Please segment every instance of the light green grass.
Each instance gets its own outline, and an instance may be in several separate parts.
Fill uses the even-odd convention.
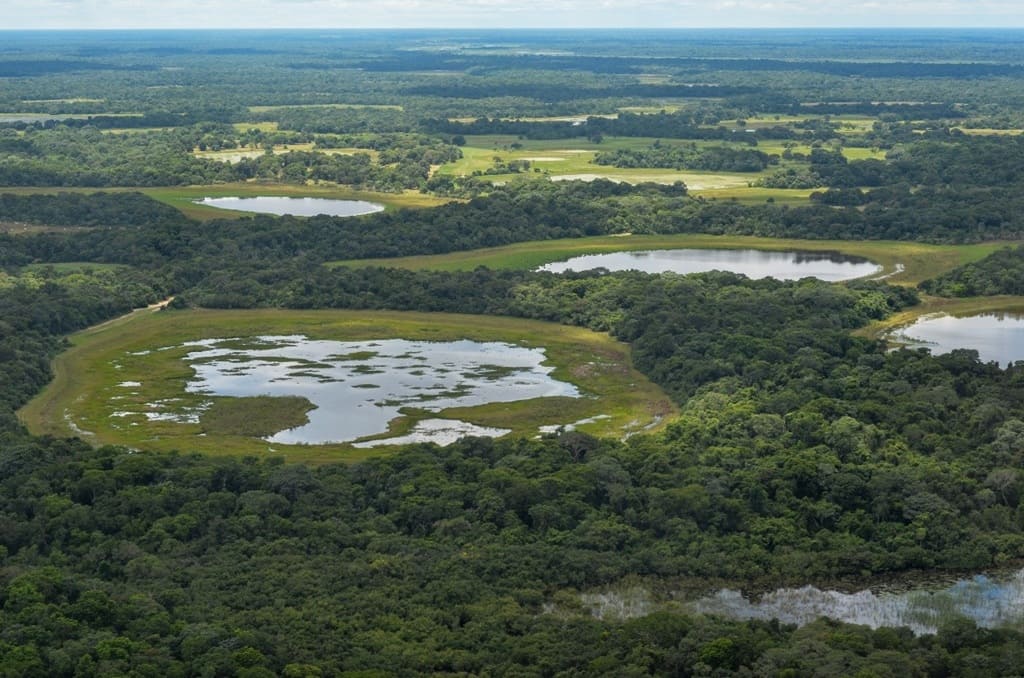
[[[369,155],[374,162],[379,158],[379,151],[371,149],[347,148],[332,148],[328,149],[318,148],[315,143],[278,144],[273,146],[273,153],[278,154],[284,154],[292,151],[303,152],[318,152],[327,155],[350,155],[361,153]],[[235,148],[233,149],[211,150],[204,151],[194,150],[192,155],[198,158],[231,163],[236,163],[245,158],[253,159],[264,155],[266,151],[262,148]]]
[[[202,396],[183,391],[193,369],[181,360],[185,350],[180,348],[135,355],[129,353],[176,345],[185,341],[213,337],[229,338],[279,334],[298,334],[320,339],[359,340],[399,337],[416,340],[498,340],[545,349],[555,378],[573,382],[589,398],[542,398],[516,403],[500,403],[439,413],[476,423],[513,429],[513,435],[534,436],[539,425],[562,425],[604,413],[610,417],[580,429],[593,434],[619,437],[648,425],[656,428],[676,411],[663,392],[630,366],[630,348],[605,335],[574,327],[502,317],[393,312],[295,311],[266,310],[244,311],[147,311],[140,311],[71,336],[72,347],[54,360],[54,381],[18,414],[32,432],[62,436],[77,434],[96,444],[122,444],[144,450],[176,450],[228,455],[271,454],[308,462],[348,461],[388,453],[386,448],[362,450],[346,445],[274,445],[257,438],[206,430],[199,424],[148,422],[135,415],[136,426],[129,426],[123,417],[110,417],[128,402],[137,410],[157,400],[182,397],[186,404]],[[117,384],[138,380],[142,385],[129,391]],[[394,423],[397,430],[410,427],[413,419]],[[262,407],[265,417],[273,416],[270,408]],[[131,401],[114,399],[116,394]]]
[[[234,123],[233,126],[237,131],[244,133],[250,130],[255,129],[261,132],[274,132],[279,130],[279,123],[274,121],[264,121],[262,122],[246,122]]]
[[[1020,129],[1007,129],[985,128],[975,128],[955,127],[950,129],[956,129],[967,135],[976,136],[1015,136],[1024,134],[1024,130]]]
[[[778,239],[747,236],[723,236],[696,234],[680,235],[631,235],[527,242],[507,246],[441,255],[333,262],[332,266],[361,266],[376,265],[417,270],[472,270],[480,266],[496,269],[532,269],[548,263],[586,254],[654,249],[697,248],[823,251],[833,251],[866,258],[883,266],[883,275],[892,273],[888,280],[896,284],[913,285],[959,266],[982,258],[995,250],[1005,247],[1007,243],[990,243],[960,246],[931,245],[911,242]],[[904,266],[902,272],[896,273],[898,265]]]
[[[695,191],[714,189],[746,187],[764,176],[765,172],[740,173],[675,170],[655,168],[623,168],[593,164],[593,160],[597,153],[625,149],[641,149],[649,147],[657,139],[643,138],[609,137],[598,143],[585,139],[553,140],[522,140],[510,135],[467,136],[467,145],[462,148],[463,159],[437,167],[436,173],[441,175],[466,176],[485,171],[499,162],[522,160],[530,162],[529,175],[541,173],[555,180],[591,180],[600,178],[631,183],[649,182],[670,184],[681,181]],[[499,183],[511,181],[522,174],[486,175],[487,180]],[[689,144],[693,142],[673,140],[661,141],[665,145]],[[709,142],[700,142],[699,145],[716,145]],[[512,148],[512,144],[518,144],[520,148]]]

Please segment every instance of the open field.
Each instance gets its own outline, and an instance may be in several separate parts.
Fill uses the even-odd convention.
[[[442,175],[467,176],[477,172],[483,173],[498,163],[507,163],[511,161],[526,161],[530,163],[528,174],[542,173],[556,180],[591,180],[600,178],[631,183],[651,182],[669,184],[681,181],[694,190],[746,187],[766,173],[762,172],[744,173],[691,171],[654,168],[624,168],[593,164],[593,160],[597,153],[623,149],[646,148],[657,140],[653,138],[605,138],[600,144],[585,139],[553,140],[521,140],[511,135],[467,136],[467,145],[462,148],[463,156],[460,160],[440,166],[436,172]],[[487,179],[500,183],[512,180],[521,174],[511,173],[487,175]],[[679,145],[692,143],[687,141],[662,141],[667,145]],[[702,142],[697,145],[712,145],[714,142]]]
[[[574,256],[607,252],[654,249],[697,248],[827,251],[863,257],[882,265],[888,281],[898,284],[913,285],[959,266],[982,258],[995,250],[1005,247],[1008,243],[989,243],[960,246],[931,245],[911,242],[778,239],[747,236],[723,236],[696,234],[678,235],[631,235],[527,242],[507,246],[440,255],[334,262],[332,266],[356,266],[379,265],[418,270],[471,270],[481,265],[494,269],[532,269],[550,262],[564,260]]]
[[[1024,130],[1020,129],[1007,129],[955,127],[952,128],[960,131],[967,135],[978,136],[1015,136],[1024,134]]]
[[[347,445],[280,445],[226,431],[231,427],[204,428],[199,424],[154,421],[132,427],[116,425],[115,411],[125,406],[123,383],[140,384],[129,397],[136,406],[188,396],[183,389],[193,370],[180,359],[185,349],[137,353],[203,338],[223,338],[283,334],[342,340],[400,338],[438,341],[465,338],[483,341],[505,341],[524,346],[545,348],[555,378],[574,383],[588,398],[545,398],[444,411],[440,415],[461,418],[477,424],[513,428],[513,435],[534,436],[539,425],[562,425],[597,415],[609,416],[580,429],[593,434],[618,437],[657,425],[676,411],[665,394],[630,366],[629,347],[603,334],[561,325],[510,318],[398,312],[286,311],[158,311],[142,310],[71,336],[72,348],[58,356],[53,365],[55,377],[47,389],[18,413],[32,432],[59,435],[80,435],[95,443],[113,443],[154,450],[198,451],[210,454],[271,454],[309,462],[352,460],[382,454],[382,450],[360,450]],[[409,429],[421,412],[394,423],[394,434]],[[273,416],[274,409],[257,402],[262,417]],[[294,408],[286,408],[289,422],[294,418]]]
[[[274,121],[265,121],[263,122],[247,122],[233,123],[233,127],[238,131],[243,133],[253,129],[255,129],[261,132],[276,132],[279,128],[279,123]]]
[[[310,152],[315,151],[329,155],[350,155],[361,153],[369,155],[375,162],[379,155],[378,151],[371,149],[349,148],[331,148],[327,149],[317,148],[315,143],[286,144],[278,144],[273,146],[273,153],[278,154],[287,153],[291,151],[301,151]],[[245,158],[258,158],[267,152],[262,148],[232,148],[234,149],[210,150],[204,151],[196,150],[192,152],[195,157],[205,159],[231,163],[236,163]]]
[[[812,193],[824,189],[790,189],[770,188],[758,186],[738,185],[726,188],[693,189],[692,192],[707,200],[725,200],[737,202],[744,204],[757,204],[771,201],[778,204],[799,205],[807,205]]]
[[[793,152],[808,155],[813,151],[811,145],[777,140],[763,141],[756,146],[715,140],[692,141],[643,137],[605,137],[600,143],[584,138],[548,140],[521,139],[514,135],[468,135],[461,160],[439,166],[434,173],[451,176],[468,176],[476,173],[483,174],[497,165],[525,161],[530,164],[527,174],[544,174],[555,180],[591,180],[600,178],[631,183],[651,182],[669,184],[682,180],[692,192],[713,197],[737,198],[748,202],[761,202],[770,197],[794,204],[806,201],[811,191],[773,193],[750,184],[787,166],[806,167],[804,163],[782,160],[780,164],[759,172],[718,172],[656,168],[621,168],[608,165],[598,165],[592,162],[599,152],[646,149],[656,142],[664,146],[729,147],[756,150],[772,155],[782,155],[789,144]],[[853,147],[839,149],[849,160],[885,159],[885,150]],[[486,174],[487,180],[499,183],[511,181],[523,173]]]

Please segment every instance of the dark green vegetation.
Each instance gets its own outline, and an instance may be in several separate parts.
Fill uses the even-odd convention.
[[[1024,295],[1024,246],[999,250],[979,261],[958,268],[921,284],[921,288],[927,293],[951,297],[987,296],[1004,294],[1017,295]]]
[[[307,399],[299,397],[277,397],[257,396],[253,397],[216,399],[210,408],[202,413],[200,424],[205,434],[262,437],[271,435],[282,429],[300,426],[308,421],[307,412],[314,407]]]
[[[577,593],[632,581],[704,591],[720,581],[754,588],[903,577],[915,571],[961,572],[1019,564],[1024,556],[1024,370],[981,363],[973,352],[894,351],[862,336],[871,323],[918,310],[915,290],[886,284],[753,281],[724,272],[682,277],[600,272],[559,276],[519,270],[443,272],[323,267],[329,261],[445,253],[524,242],[619,234],[707,234],[959,244],[1024,238],[1024,140],[1000,133],[1024,128],[1024,44],[1015,32],[836,33],[426,34],[221,33],[6,35],[0,65],[0,184],[12,188],[140,187],[175,199],[220,181],[283,192],[412,188],[461,201],[350,219],[257,217],[193,220],[142,194],[1,191],[0,221],[39,227],[0,237],[0,673],[6,675],[334,675],[346,672],[524,675],[1014,675],[1023,663],[1020,629],[986,631],[957,620],[932,637],[819,622],[804,629],[694,617],[676,609],[629,621],[592,619],[579,608]],[[447,448],[414,446],[352,465],[292,466],[272,458],[220,458],[123,450],[27,433],[13,414],[44,386],[66,334],[174,294],[176,307],[449,311],[540,319],[605,331],[631,344],[634,365],[673,396],[681,412],[660,432],[619,441],[569,432],[538,439],[467,439]],[[680,185],[549,182],[541,169],[576,151],[601,154],[611,163],[747,172],[732,202]],[[938,296],[1020,293],[1020,249],[1007,250],[921,285]],[[434,170],[462,155],[484,164],[478,177]],[[505,153],[550,140],[554,162]],[[788,187],[815,193],[804,203],[771,202]],[[255,416],[245,407],[220,418],[227,423]]]

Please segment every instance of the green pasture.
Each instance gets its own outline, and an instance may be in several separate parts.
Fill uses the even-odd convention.
[[[563,140],[523,140],[513,135],[481,135],[467,137],[467,145],[462,148],[463,157],[455,162],[442,165],[436,171],[440,175],[468,176],[476,172],[482,173],[500,163],[515,161],[530,162],[529,175],[544,174],[555,180],[592,180],[600,178],[631,183],[649,182],[669,184],[681,181],[693,190],[746,187],[766,173],[748,173],[709,172],[652,168],[622,168],[593,164],[593,160],[597,153],[625,149],[637,149],[649,147],[657,139],[651,138],[609,137],[598,143],[583,138]],[[485,175],[488,180],[500,183],[512,181],[522,173]],[[661,140],[663,144],[688,144],[693,142],[679,140]],[[707,145],[713,142],[699,142],[699,145]]]
[[[380,152],[372,149],[348,148],[318,148],[313,142],[307,143],[279,144],[273,145],[273,153],[278,154],[288,153],[292,151],[317,152],[329,155],[350,155],[361,153],[371,156],[372,161],[377,161]],[[244,158],[257,158],[265,154],[266,150],[262,148],[241,148],[202,151],[198,150],[193,150],[193,156],[204,159],[233,163],[237,163]]]
[[[545,264],[581,255],[620,251],[690,248],[828,251],[863,257],[881,265],[887,280],[896,284],[913,285],[964,264],[975,261],[1006,245],[1006,243],[991,243],[957,246],[894,241],[857,241],[789,239],[726,235],[684,234],[680,235],[629,235],[527,242],[500,247],[437,255],[331,262],[330,266],[385,266],[415,270],[472,270],[480,266],[496,269],[533,269]]]
[[[600,178],[630,183],[650,182],[668,184],[683,181],[692,192],[711,197],[738,199],[747,202],[761,202],[770,198],[794,204],[805,201],[810,192],[766,192],[752,184],[784,167],[800,163],[785,160],[761,172],[713,172],[656,168],[623,168],[594,164],[593,160],[598,153],[619,150],[637,150],[647,148],[657,141],[663,145],[727,146],[754,149],[781,157],[788,147],[794,152],[809,155],[813,149],[810,145],[779,140],[764,141],[753,147],[741,143],[712,140],[691,141],[648,137],[605,137],[600,143],[584,138],[548,140],[521,139],[514,135],[470,135],[462,149],[463,158],[440,166],[435,171],[439,175],[468,176],[478,173],[490,181],[500,183],[512,181],[524,173],[483,174],[497,165],[517,161],[529,161],[528,175],[543,174],[555,180],[592,180]],[[841,152],[850,160],[873,158],[884,159],[885,151],[873,148],[840,148]]]
[[[238,132],[244,133],[254,129],[263,132],[276,132],[279,128],[279,123],[275,121],[265,121],[261,122],[246,122],[234,123],[233,126]]]
[[[35,434],[79,435],[96,444],[119,444],[145,450],[193,452],[223,455],[269,454],[309,462],[348,461],[387,453],[387,448],[363,450],[347,445],[285,445],[269,443],[254,435],[291,427],[303,417],[309,403],[300,397],[274,408],[274,398],[215,398],[184,392],[193,369],[182,360],[186,351],[181,342],[199,339],[284,334],[324,339],[359,340],[402,337],[417,340],[497,340],[545,349],[554,377],[575,383],[585,398],[540,398],[513,403],[497,403],[436,413],[409,411],[392,425],[391,435],[403,433],[424,416],[457,418],[477,424],[511,428],[515,436],[535,436],[540,425],[562,425],[599,415],[610,417],[580,427],[593,435],[621,437],[631,433],[655,429],[676,411],[664,393],[631,367],[629,347],[602,334],[563,325],[491,316],[390,312],[302,311],[261,310],[247,311],[160,311],[144,309],[70,336],[71,348],[58,356],[53,365],[54,381],[18,413],[22,420]],[[148,404],[170,399],[184,409],[200,400],[214,401],[213,413],[196,424],[145,420]],[[127,390],[124,383],[141,384]],[[128,411],[131,416],[111,416]]]
[[[1024,130],[1020,129],[974,128],[958,127],[952,128],[958,130],[967,135],[976,136],[1015,136],[1023,134]]]

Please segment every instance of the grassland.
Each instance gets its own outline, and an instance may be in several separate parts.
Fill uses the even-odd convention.
[[[760,172],[714,172],[652,168],[623,168],[593,163],[597,154],[603,152],[646,149],[657,141],[662,145],[728,146],[745,149],[754,148],[770,155],[781,155],[789,148],[795,153],[810,155],[811,145],[773,140],[763,141],[756,148],[735,142],[672,140],[638,137],[605,137],[599,142],[584,138],[545,140],[521,139],[514,135],[467,135],[462,159],[442,165],[434,171],[439,175],[464,176],[486,173],[497,165],[523,160],[530,164],[529,173],[549,176],[553,180],[591,180],[600,178],[631,183],[651,182],[669,184],[682,180],[692,192],[709,197],[736,199],[746,202],[763,202],[769,198],[794,204],[805,203],[811,191],[774,190],[753,186],[758,180],[796,162],[783,160],[778,167],[772,167]],[[880,149],[853,147],[838,149],[850,160],[874,158],[884,159],[886,153]],[[500,183],[514,180],[520,173],[486,174],[488,180]],[[785,124],[772,119],[773,124]]]
[[[229,338],[274,334],[294,334],[344,340],[397,337],[422,340],[448,340],[463,338],[484,341],[500,340],[545,349],[555,378],[573,382],[588,398],[543,398],[515,403],[498,403],[441,413],[479,424],[511,428],[514,435],[536,436],[539,425],[561,425],[602,414],[610,417],[580,428],[589,434],[619,437],[658,423],[675,412],[665,394],[630,366],[629,348],[605,335],[578,328],[506,318],[396,312],[188,311],[155,311],[150,308],[71,336],[72,347],[54,361],[55,378],[46,390],[18,413],[33,433],[82,436],[94,443],[124,444],[138,449],[196,451],[209,454],[271,454],[309,462],[352,460],[386,453],[386,448],[362,450],[346,445],[281,445],[234,433],[240,411],[228,408],[225,427],[114,416],[122,409],[145,409],[148,404],[176,399],[184,407],[202,395],[185,393],[185,384],[194,372],[183,360],[182,342],[211,337]],[[259,405],[261,429],[280,425],[279,431],[294,420],[296,407],[282,408],[282,421],[266,403]],[[394,434],[409,428],[418,416],[414,413],[394,426]],[[137,384],[130,392],[123,384]]]
[[[278,144],[273,146],[273,152],[277,154],[293,151],[301,151],[310,152],[314,151],[328,155],[350,155],[362,153],[370,156],[372,160],[377,161],[380,152],[372,149],[348,148],[317,148],[315,143],[287,144]],[[258,158],[267,152],[261,148],[236,148],[232,149],[212,150],[201,151],[196,149],[193,153],[196,158],[232,163],[236,163],[245,158]]]
[[[467,145],[462,147],[463,159],[440,166],[436,171],[440,175],[466,176],[487,171],[498,162],[525,161],[530,162],[530,172],[548,175],[554,180],[592,179],[601,178],[632,183],[651,182],[669,184],[681,181],[693,190],[747,187],[765,173],[741,173],[686,171],[652,168],[622,168],[593,164],[593,160],[597,153],[625,149],[646,148],[657,140],[653,138],[633,138],[611,137],[597,143],[583,138],[566,140],[522,140],[512,135],[480,135],[467,137]],[[488,174],[487,179],[497,182],[511,181],[520,174]],[[665,144],[687,144],[692,142],[661,142]],[[697,145],[708,145],[708,141]]]
[[[689,248],[831,251],[866,258],[883,266],[883,273],[889,281],[898,284],[913,285],[964,264],[975,261],[1002,247],[1008,243],[987,243],[974,245],[952,246],[893,241],[855,241],[782,239],[745,236],[722,236],[698,234],[679,235],[631,235],[527,242],[500,247],[438,255],[331,262],[330,266],[360,266],[377,265],[416,270],[471,270],[481,265],[494,269],[532,269],[547,263],[564,260],[574,256],[619,251]]]

